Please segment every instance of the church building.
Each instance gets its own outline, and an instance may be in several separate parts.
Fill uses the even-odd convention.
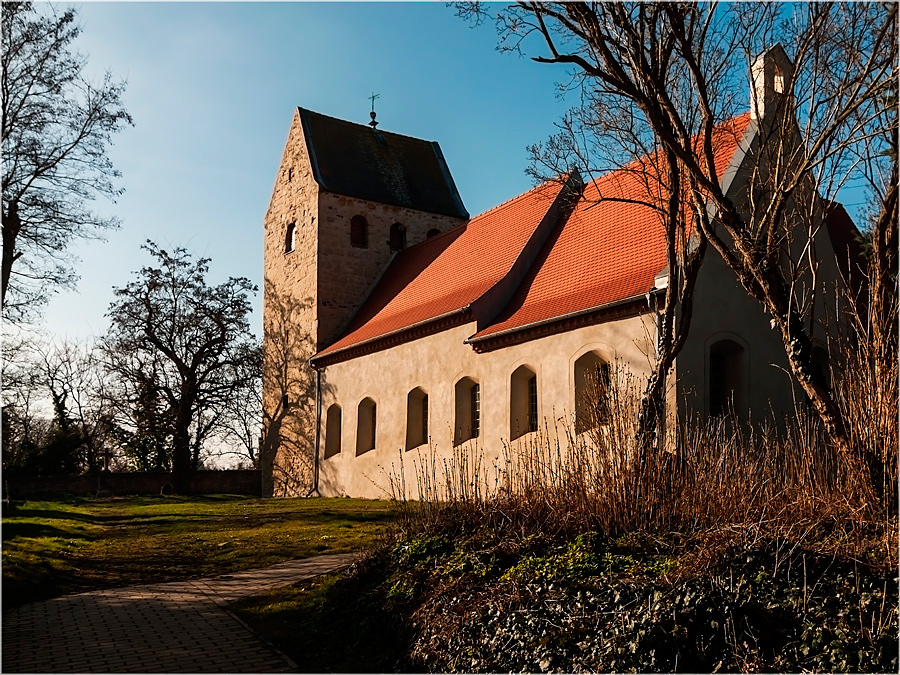
[[[467,213],[438,143],[379,130],[376,123],[357,124],[296,108],[264,225],[264,426],[261,460],[269,494],[390,497],[399,464],[421,453],[447,458],[459,447],[476,448],[486,466],[497,461],[503,450],[548,432],[562,439],[586,430],[585,391],[592,377],[608,377],[611,364],[640,378],[650,375],[656,356],[658,312],[668,279],[664,232],[653,209],[639,203],[646,189],[633,172],[621,170],[587,181],[575,171],[560,180],[540,185],[476,216]],[[730,405],[751,419],[793,410],[795,397],[781,341],[756,301],[750,298],[713,251],[706,256],[697,284],[690,335],[671,372],[668,399],[674,412],[717,415]],[[717,128],[714,160],[725,191],[732,196],[748,189],[757,135],[777,92],[763,75],[755,84],[759,105]],[[854,226],[839,206],[813,243],[821,279],[838,282]],[[414,498],[415,481],[407,470],[405,491]]]

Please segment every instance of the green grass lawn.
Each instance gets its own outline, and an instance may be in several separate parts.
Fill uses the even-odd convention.
[[[75,592],[127,585],[204,577],[258,567],[300,557],[360,550],[375,543],[393,521],[394,505],[387,501],[347,499],[263,499],[223,495],[183,497],[137,497],[88,500],[82,499],[20,503],[2,516],[2,595],[4,608]]]

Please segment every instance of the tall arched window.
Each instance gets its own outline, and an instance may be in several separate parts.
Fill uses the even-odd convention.
[[[376,426],[377,414],[376,403],[370,398],[366,398],[358,405],[357,434],[357,445],[356,452],[357,456],[361,455],[376,448]]]
[[[576,433],[583,433],[607,423],[609,416],[609,407],[610,401],[608,393],[610,382],[610,366],[601,357],[598,353],[591,351],[584,354],[576,360],[574,368],[575,408],[575,419]]]
[[[390,251],[398,251],[404,249],[406,246],[406,227],[397,221],[390,227],[389,241]]]
[[[725,415],[731,410],[741,416],[747,408],[746,396],[745,351],[741,345],[730,339],[721,339],[711,345],[709,349],[708,392],[709,415],[714,416]]]
[[[480,431],[481,407],[481,393],[479,383],[470,377],[464,377],[455,384],[455,421],[454,444],[458,445],[468,440],[479,437]]]
[[[295,223],[291,222],[287,227],[285,237],[285,245],[284,249],[285,253],[290,253],[295,249],[296,227]]]
[[[536,373],[530,367],[523,365],[516,369],[510,377],[510,439],[513,440],[523,435],[538,430],[538,401],[537,378]]]
[[[324,456],[326,459],[341,452],[341,407],[337,404],[333,404],[328,409],[326,415],[326,432]]]
[[[407,404],[407,420],[406,449],[408,450],[428,443],[429,423],[428,425],[429,407],[428,394],[418,387],[409,392]]]
[[[351,218],[351,246],[358,248],[368,248],[368,224],[366,218],[360,215],[356,215]]]

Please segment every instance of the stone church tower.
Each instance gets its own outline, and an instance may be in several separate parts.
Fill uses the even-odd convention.
[[[265,495],[305,495],[314,484],[315,457],[318,450],[316,425],[322,391],[329,385],[309,366],[308,358],[336,340],[359,308],[397,251],[469,220],[438,143],[377,130],[375,120],[367,127],[298,108],[294,115],[264,223],[264,297],[263,434],[260,453]]]

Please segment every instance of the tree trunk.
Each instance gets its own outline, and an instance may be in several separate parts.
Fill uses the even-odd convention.
[[[875,415],[876,419],[896,419],[896,384],[890,380],[896,377],[896,365],[898,357],[898,178],[898,166],[895,160],[889,189],[882,201],[882,209],[872,231],[872,258],[870,264],[870,309],[869,338],[870,352],[867,356],[871,360],[873,373],[873,384],[877,391],[872,392],[871,406],[891,406],[886,415]],[[895,502],[895,494],[883,494],[886,486],[892,482],[889,476],[890,452],[883,446],[863,448],[864,457],[869,467],[873,483],[879,495]]]
[[[18,213],[18,207],[16,202],[11,202],[7,213],[3,214],[2,223],[2,286],[0,286],[0,304],[5,305],[13,264],[20,254],[16,253],[16,241],[22,225]]]
[[[898,167],[895,163],[891,179],[891,185],[883,200],[882,209],[872,231],[872,254],[870,279],[871,319],[870,329],[875,361],[876,382],[881,382],[884,373],[888,373],[897,357],[898,337],[898,328],[896,310],[898,303],[897,275],[898,267],[898,178]]]
[[[175,414],[173,434],[173,449],[172,464],[173,486],[174,490],[177,494],[186,495],[191,493],[192,459],[190,435],[191,411],[193,407],[192,402],[193,398],[190,391],[190,387],[186,386],[182,391],[182,396]]]

